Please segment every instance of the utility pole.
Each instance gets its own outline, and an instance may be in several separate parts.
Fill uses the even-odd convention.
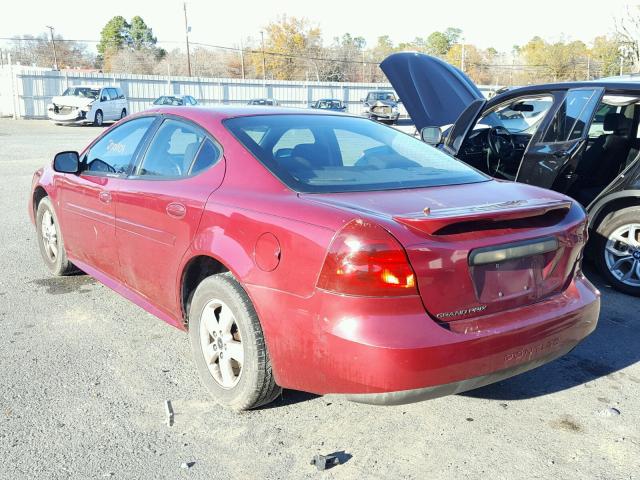
[[[465,68],[465,41],[463,37],[462,41],[461,50],[461,71],[464,72]]]
[[[587,80],[590,80],[590,55],[588,55],[587,58]]]
[[[185,30],[186,40],[187,62],[188,72],[188,76],[191,77],[191,69],[190,54],[189,39],[189,35],[190,27],[188,26],[186,2],[183,3],[184,10]]]
[[[266,81],[266,62],[265,58],[264,41],[264,33],[265,32],[261,31],[261,45],[262,51],[263,71],[263,80]]]
[[[54,60],[54,70],[58,70],[57,54],[56,49],[54,35],[53,30],[54,32],[54,27],[50,26],[46,26],[50,31],[51,41],[53,46]]]
[[[365,69],[366,65],[365,60],[365,52],[363,47],[362,54],[362,81],[364,84],[365,80]]]

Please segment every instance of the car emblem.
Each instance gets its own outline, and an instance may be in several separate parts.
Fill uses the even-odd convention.
[[[485,305],[480,305],[472,307],[449,312],[443,312],[435,315],[439,319],[463,316],[484,311],[488,307]]]

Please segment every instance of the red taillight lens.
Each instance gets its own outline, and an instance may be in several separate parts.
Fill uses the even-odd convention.
[[[318,288],[343,294],[367,296],[400,296],[417,294],[414,273],[403,249],[396,239],[381,226],[360,219],[349,222],[333,239],[318,281]]]

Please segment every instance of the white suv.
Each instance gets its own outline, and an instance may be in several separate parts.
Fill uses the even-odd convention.
[[[52,101],[47,108],[49,119],[58,125],[67,124],[78,124],[91,123],[100,127],[106,121],[116,121],[126,116],[128,112],[128,102],[120,88],[108,86],[104,87],[88,85],[80,85],[67,88],[61,96],[53,97]]]

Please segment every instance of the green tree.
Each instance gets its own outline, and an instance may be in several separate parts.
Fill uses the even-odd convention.
[[[441,57],[444,57],[449,51],[454,44],[458,43],[462,34],[462,30],[461,29],[449,27],[443,32],[436,31],[430,34],[427,38],[425,44],[425,50],[428,54]]]
[[[592,71],[589,76],[610,76],[617,75],[619,71],[620,43],[617,39],[604,36],[599,36],[594,39],[590,53],[593,63]]]
[[[146,25],[143,19],[139,16],[134,16],[129,27],[128,36],[130,45],[134,50],[149,49],[154,49],[157,42],[156,36],[154,37],[152,29]]]
[[[96,47],[99,54],[103,57],[109,53],[117,51],[125,47],[129,41],[129,35],[130,25],[123,16],[115,16],[109,20],[102,30],[100,37],[100,41]]]

